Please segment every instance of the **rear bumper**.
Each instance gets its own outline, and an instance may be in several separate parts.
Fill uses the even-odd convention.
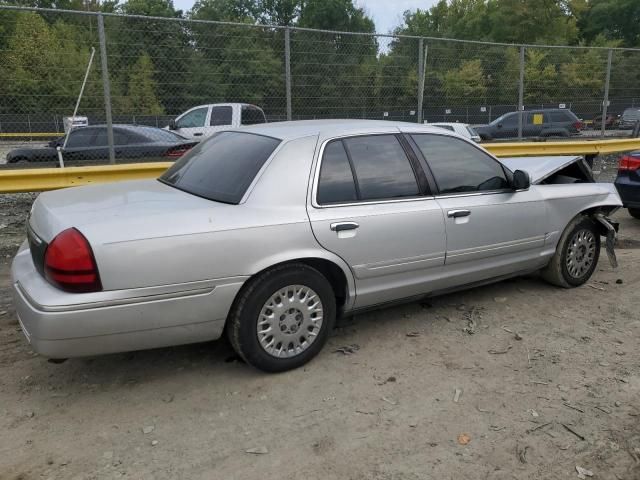
[[[615,181],[614,184],[622,201],[625,208],[640,208],[640,183],[632,180],[625,176],[618,176]]]
[[[23,246],[14,260],[12,267],[12,291],[17,315],[24,334],[36,352],[51,358],[66,358],[153,348],[212,340],[218,338],[222,333],[228,312],[235,297],[245,280],[241,277],[151,288],[100,292],[96,294],[75,294],[63,292],[48,284],[36,271],[28,248]]]

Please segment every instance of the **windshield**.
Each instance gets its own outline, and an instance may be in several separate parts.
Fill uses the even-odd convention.
[[[280,143],[279,139],[256,134],[241,132],[220,132],[195,147],[163,174],[159,180],[178,189],[212,200],[227,203],[238,204],[258,172]]]
[[[508,113],[501,116],[491,122],[490,121],[490,125],[496,125],[499,123],[503,123],[507,116],[511,114]]]

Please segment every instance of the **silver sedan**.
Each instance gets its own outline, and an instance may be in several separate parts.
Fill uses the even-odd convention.
[[[338,315],[478,285],[540,270],[544,279],[564,288],[582,285],[592,274],[599,259],[601,236],[607,237],[611,255],[616,226],[605,217],[622,205],[612,184],[596,184],[582,158],[570,157],[499,160],[474,143],[439,128],[398,122],[337,120],[275,123],[222,132],[199,144],[158,179],[78,187],[41,194],[34,203],[28,222],[28,238],[14,259],[12,273],[15,304],[24,334],[37,352],[57,359],[207,341],[219,338],[225,330],[234,348],[249,364],[266,371],[282,371],[302,365],[320,352]]]

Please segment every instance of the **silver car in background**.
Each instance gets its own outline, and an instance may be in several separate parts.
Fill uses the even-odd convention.
[[[249,364],[266,371],[281,371],[301,366],[319,352],[339,315],[395,302],[448,292],[539,270],[548,281],[565,288],[586,283],[597,265],[601,235],[612,239],[614,226],[605,217],[622,205],[612,184],[595,184],[582,159],[575,157],[499,160],[474,143],[440,128],[398,122],[333,120],[273,123],[222,132],[196,146],[160,178],[81,187],[44,193],[35,200],[28,222],[28,241],[21,246],[12,266],[14,300],[22,328],[37,353],[57,359],[214,340],[226,332],[234,348]]]

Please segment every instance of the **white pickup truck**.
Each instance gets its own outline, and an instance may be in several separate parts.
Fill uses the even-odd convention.
[[[187,138],[201,139],[209,136],[218,131],[243,125],[249,125],[261,123],[266,123],[265,115],[262,109],[254,105],[241,103],[219,103],[213,104],[196,106],[186,111],[170,122],[167,128]]]

